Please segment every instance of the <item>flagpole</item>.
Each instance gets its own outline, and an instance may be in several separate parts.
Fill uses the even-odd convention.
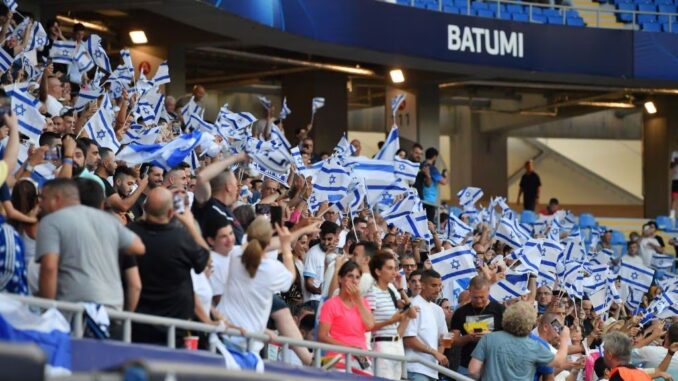
[[[355,228],[355,224],[353,223],[353,219],[352,210],[349,203],[348,207],[349,209],[349,213],[350,223],[355,236],[356,237],[358,237]]]

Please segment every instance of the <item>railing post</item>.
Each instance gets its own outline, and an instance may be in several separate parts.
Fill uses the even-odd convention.
[[[377,363],[379,359],[378,357],[373,357],[373,376],[375,377],[379,377]]]
[[[131,343],[132,325],[132,323],[130,319],[125,319],[123,322],[123,341],[126,343]]]
[[[407,360],[405,360],[401,362],[401,379],[407,379]]]
[[[497,8],[497,18],[501,19],[501,2],[500,0],[496,0]]]
[[[529,3],[528,14],[529,12],[529,22],[532,23],[533,21],[533,7],[532,3]]]
[[[636,13],[637,12],[633,11],[632,16],[632,24],[634,31],[636,28]]]
[[[172,325],[168,327],[167,342],[167,344],[169,348],[176,348],[176,326]]]
[[[74,337],[78,338],[82,338],[83,336],[83,311],[81,310],[74,313],[74,326],[73,333]]]
[[[289,345],[288,343],[284,343],[282,347],[283,354],[282,359],[283,363],[288,364],[289,362]]]
[[[471,0],[467,0],[467,15],[470,15],[471,13]]]
[[[346,373],[351,373],[351,355],[348,351],[346,354],[345,352],[345,369]]]
[[[322,367],[321,366],[321,351],[320,349],[316,349],[314,350],[313,363],[313,367],[318,368]]]
[[[596,10],[596,27],[599,28],[600,28],[600,12],[597,8]]]
[[[568,9],[564,7],[562,9],[562,13],[563,25],[566,25],[566,19],[567,11]]]

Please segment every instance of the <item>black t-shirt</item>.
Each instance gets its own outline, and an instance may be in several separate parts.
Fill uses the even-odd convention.
[[[469,303],[454,311],[451,322],[451,330],[459,330],[464,336],[468,333],[464,328],[464,324],[468,321],[479,321],[488,320],[492,323],[494,327],[489,326],[493,332],[502,331],[502,318],[505,308],[502,304],[492,301],[490,301],[488,305],[483,308],[475,308]],[[471,355],[478,342],[470,342],[461,348],[460,366],[468,367],[471,357]]]
[[[105,197],[107,198],[114,194],[115,192],[114,188],[113,187],[109,182],[107,179],[97,175],[102,181],[104,185],[105,191]]]
[[[139,270],[142,285],[142,290],[136,312],[181,319],[189,319],[193,316],[194,306],[194,293],[190,271],[192,268],[197,273],[201,273],[205,269],[210,255],[209,251],[198,245],[187,230],[178,221],[174,220],[168,224],[163,225],[153,224],[146,221],[137,221],[126,226],[138,235],[146,247],[146,252],[143,256],[135,257]]]
[[[530,172],[532,173],[527,173],[522,176],[520,183],[520,187],[524,194],[524,197],[530,199],[536,197],[538,189],[541,185],[540,177],[534,172]]]
[[[211,230],[209,224],[216,223],[221,219],[225,218],[233,224],[233,229],[237,245],[242,245],[242,238],[244,234],[244,230],[229,207],[213,197],[204,204],[199,206],[197,202],[193,203],[192,209],[195,219],[199,222],[202,233],[204,237]]]

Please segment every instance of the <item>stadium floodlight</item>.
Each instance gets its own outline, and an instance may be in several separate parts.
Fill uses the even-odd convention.
[[[657,111],[657,109],[653,101],[647,101],[644,103],[644,107],[648,114],[655,114]]]
[[[133,30],[135,31],[130,31],[129,34],[131,39],[134,44],[144,44],[148,42],[148,40],[143,30]]]
[[[403,83],[405,80],[404,74],[402,70],[400,69],[394,69],[389,72],[392,82],[396,84],[401,83]]]

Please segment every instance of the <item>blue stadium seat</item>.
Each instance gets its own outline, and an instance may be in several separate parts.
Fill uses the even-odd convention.
[[[521,214],[521,218],[520,223],[523,224],[532,224],[536,222],[538,218],[538,216],[535,212],[528,210],[524,210]]]
[[[499,19],[506,20],[512,20],[512,14],[505,10],[502,10],[500,14],[499,15]]]
[[[563,20],[562,16],[549,16],[548,19],[548,24],[557,25],[563,25]]]
[[[676,13],[676,11],[677,7],[674,5],[665,5],[661,4],[663,5],[658,5],[658,11],[662,13]]]
[[[663,23],[662,26],[662,31],[665,32],[678,33],[678,24],[674,23],[672,23],[669,27],[669,24],[667,23]]]
[[[582,228],[591,228],[596,226],[597,224],[595,217],[592,214],[588,213],[582,213],[579,217],[579,227]]]
[[[471,4],[471,9],[474,10],[488,10],[488,6],[486,3],[477,1],[473,1]]]
[[[532,15],[543,15],[544,9],[539,7],[532,7]]]
[[[454,2],[454,6],[461,9],[462,8],[467,8],[468,4],[468,1],[466,0],[455,0]]]
[[[625,254],[627,250],[627,243],[626,238],[622,232],[615,230],[612,231],[611,244],[613,247],[615,254],[615,258],[618,258]]]
[[[652,4],[653,2],[653,0],[634,0],[634,3],[638,5],[641,4]]]
[[[443,5],[443,11],[449,13],[457,14],[459,13],[459,9],[453,6],[447,5]]]
[[[637,22],[641,24],[644,24],[657,23],[657,17],[654,15],[643,14],[639,14],[638,16],[637,14]],[[659,27],[656,28],[659,29]]]
[[[580,17],[580,16],[577,10],[575,9],[570,9],[566,11],[566,17]]]
[[[477,16],[487,18],[493,18],[495,17],[495,13],[493,11],[482,9],[478,10],[477,11]]]
[[[658,15],[657,18],[659,23],[668,25],[670,18],[671,25],[673,29],[674,23],[675,25],[678,20],[677,20],[676,16],[660,15]]]
[[[507,10],[511,13],[525,13],[524,7],[520,5],[514,4],[510,4],[507,6]]]
[[[620,21],[625,22],[632,22],[633,20],[633,14],[631,13],[618,13],[617,16]],[[635,5],[633,4],[625,3],[621,3],[617,5],[617,9],[624,11],[624,10],[631,11],[635,10]]]
[[[442,4],[444,8],[446,6],[450,7],[454,7],[455,5],[455,4],[454,0],[442,0]]]
[[[402,5],[407,5],[409,6],[411,2],[409,1],[411,0],[397,0],[396,3]]]
[[[548,17],[557,17],[561,16],[559,10],[555,9],[548,8],[548,9],[543,10],[543,14]]]
[[[428,3],[425,2],[421,0],[415,0],[413,4],[414,7],[417,8],[421,8],[426,9]]]
[[[659,6],[664,5],[673,5],[673,1],[671,0],[655,0],[655,4]]]
[[[673,228],[673,225],[671,220],[669,216],[661,215],[663,216],[657,216],[656,219],[657,226],[659,230],[666,230],[669,228]]]
[[[513,13],[511,17],[512,17],[512,20],[516,21],[525,22],[529,22],[529,17],[527,14],[521,13]]]
[[[582,27],[585,26],[584,20],[580,17],[568,17],[566,20],[566,24],[572,26]]]
[[[639,4],[637,5],[637,9],[638,11],[649,12],[656,12],[657,9],[655,5],[653,4]]]
[[[532,22],[534,23],[545,24],[547,21],[547,17],[541,14],[533,14],[532,17]]]

